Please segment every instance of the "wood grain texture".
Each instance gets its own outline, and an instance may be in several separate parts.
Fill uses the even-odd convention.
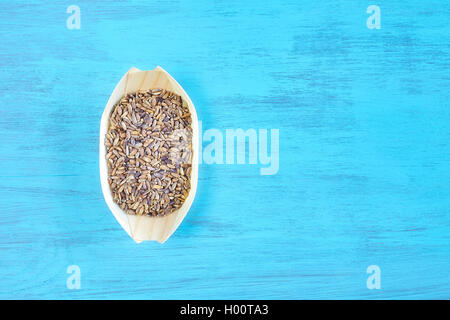
[[[81,30],[66,29],[68,2],[12,1],[0,11],[0,91],[2,98],[0,113],[0,204],[0,298],[117,299],[213,298],[300,299],[349,299],[450,298],[450,157],[449,60],[450,56],[449,7],[446,1],[318,1],[106,1],[75,1],[81,9]],[[200,165],[197,195],[190,212],[174,235],[165,244],[151,243],[134,244],[110,214],[102,196],[98,168],[99,122],[106,102],[117,81],[132,65],[144,70],[151,69],[160,64],[182,85],[195,104],[204,131],[210,128],[278,128],[280,132],[280,167],[277,175],[261,176],[256,165]],[[381,290],[366,289],[366,268],[375,263],[382,271]],[[66,268],[73,263],[81,268],[81,290],[66,289]],[[366,8],[373,3],[381,7],[381,30],[368,30]]]

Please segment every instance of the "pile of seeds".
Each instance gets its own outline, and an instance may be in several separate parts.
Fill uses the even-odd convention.
[[[191,116],[187,106],[183,104],[181,97],[171,92],[161,89],[154,89],[127,94],[113,108],[105,141],[108,170],[108,179],[114,201],[125,211],[129,214],[156,216],[167,215],[181,207],[189,192],[190,184],[192,148],[192,138]]]

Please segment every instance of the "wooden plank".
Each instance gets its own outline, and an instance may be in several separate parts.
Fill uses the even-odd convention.
[[[2,99],[0,111],[0,206],[0,298],[45,298],[76,299],[109,298],[300,299],[359,298],[368,299],[431,298],[444,299],[450,297],[449,132],[450,126],[449,91],[449,8],[439,1],[378,2],[382,17],[380,30],[366,28],[368,2],[233,1],[215,2],[205,1],[131,1],[127,2],[77,1],[81,11],[81,30],[67,30],[67,2],[30,1],[27,5],[14,0],[0,10],[0,92]],[[276,175],[260,175],[261,165],[200,164],[197,196],[189,214],[168,242],[135,244],[114,219],[103,199],[99,179],[98,146],[99,127],[102,111],[118,79],[133,65],[145,71],[161,65],[181,84],[195,104],[203,131],[216,128],[225,138],[226,129],[279,129],[279,169]],[[366,286],[368,265],[378,265],[381,270],[381,290],[369,290]],[[68,265],[81,267],[81,290],[69,290],[66,285]]]

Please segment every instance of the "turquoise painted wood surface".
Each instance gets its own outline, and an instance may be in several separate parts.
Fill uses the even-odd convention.
[[[11,1],[0,10],[0,137],[0,298],[115,299],[180,299],[184,298],[265,299],[415,299],[450,298],[450,150],[449,7],[447,1],[296,1],[82,1]],[[194,102],[204,129],[280,129],[279,170],[276,175],[260,176],[259,165],[200,165],[198,191],[192,209],[173,237],[163,245],[152,243],[135,244],[120,227],[108,210],[100,190],[98,163],[98,136],[101,113],[115,84],[131,66],[149,70],[160,64],[180,82]],[[73,3],[81,8],[81,30],[70,30],[66,28],[67,7]],[[369,290],[366,285],[368,265],[378,265],[381,270],[381,290]],[[373,3],[381,8],[381,29],[368,30],[366,8]],[[81,289],[69,290],[66,285],[68,265],[78,265],[81,271]]]

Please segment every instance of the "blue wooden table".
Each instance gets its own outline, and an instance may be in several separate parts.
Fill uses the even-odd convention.
[[[0,298],[56,299],[180,299],[184,298],[227,299],[391,299],[450,298],[450,93],[450,8],[447,1],[220,1],[73,1],[10,1],[0,9],[0,156]],[[213,128],[225,134],[226,129],[279,129],[279,171],[273,175],[261,175],[259,164],[202,164],[199,168],[198,190],[193,206],[177,232],[163,245],[151,241],[137,245],[126,235],[107,208],[101,193],[98,164],[99,121],[108,97],[121,76],[132,66],[145,70],[161,65],[179,81],[195,103],[204,132]],[[81,10],[80,30],[67,28],[67,8],[73,4]],[[368,5],[377,5],[381,10],[381,29],[368,29]],[[367,268],[374,264],[381,272],[381,288],[369,290]],[[79,267],[81,288],[68,287],[68,266]]]

